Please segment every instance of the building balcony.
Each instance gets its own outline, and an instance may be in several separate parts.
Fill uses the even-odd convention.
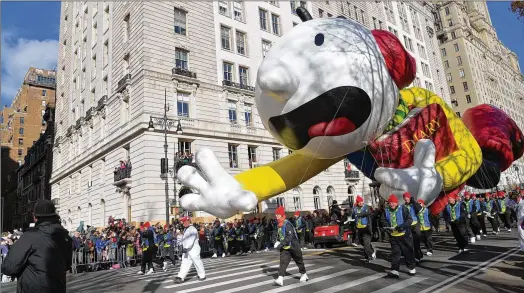
[[[130,179],[131,177],[131,167],[130,167],[124,166],[126,167],[116,167],[114,171],[114,181],[115,183],[125,179]]]
[[[80,117],[76,122],[75,127],[77,129],[79,129],[83,123],[84,121],[84,117]]]
[[[351,171],[345,170],[344,172],[346,181],[347,180],[360,180],[359,171]]]
[[[197,79],[197,74],[194,72],[189,71],[189,70],[177,67],[173,68],[172,71],[173,78],[176,76],[181,76],[190,78],[195,79]]]
[[[86,118],[85,119],[87,120],[91,118],[96,110],[96,108],[95,107],[91,107],[87,112],[86,114]]]
[[[71,135],[73,131],[73,126],[71,126],[67,129],[66,134],[66,136],[71,136]]]
[[[122,79],[118,81],[118,86],[116,91],[117,93],[121,93],[130,83],[131,79],[131,74],[126,74]]]
[[[98,101],[97,108],[97,110],[99,110],[103,108],[107,103],[108,98],[107,95],[103,95]]]
[[[217,133],[230,133],[235,136],[238,135],[238,137],[252,136],[256,136],[262,139],[273,142],[274,138],[263,128],[259,128],[252,126],[247,126],[241,123],[236,124],[232,124],[229,122],[219,122],[215,120],[197,119],[186,117],[176,117],[175,120],[181,119],[180,120],[181,125],[185,132],[193,133],[197,133],[203,135],[217,135]]]
[[[247,85],[230,81],[228,80],[223,80],[222,83],[223,86],[226,87],[230,88],[243,90],[251,92],[253,92],[255,91],[255,87],[254,87]]]

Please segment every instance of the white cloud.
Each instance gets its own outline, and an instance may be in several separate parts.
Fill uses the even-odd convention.
[[[29,67],[34,67],[46,69],[54,69],[57,63],[58,51],[58,40],[34,40],[17,37],[13,32],[2,32],[1,47],[1,64],[2,62],[1,91],[2,103],[10,105],[10,103],[16,94],[23,81]]]

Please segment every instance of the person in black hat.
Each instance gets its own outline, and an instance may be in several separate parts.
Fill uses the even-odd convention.
[[[40,200],[35,203],[33,211],[35,223],[35,226],[27,230],[11,248],[1,267],[2,274],[17,278],[17,293],[26,293],[40,292],[57,293],[66,292],[66,272],[71,268],[73,251],[72,248],[72,240],[67,230],[62,227],[59,216],[56,213],[54,204],[48,200]]]

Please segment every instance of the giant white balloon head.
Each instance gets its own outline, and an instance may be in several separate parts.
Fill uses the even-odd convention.
[[[256,85],[256,103],[259,114],[265,127],[277,140],[288,148],[309,156],[320,158],[336,158],[361,149],[382,132],[394,113],[398,100],[398,89],[390,76],[381,52],[371,31],[354,21],[338,18],[324,18],[305,21],[298,25],[278,40],[265,57],[258,71]]]

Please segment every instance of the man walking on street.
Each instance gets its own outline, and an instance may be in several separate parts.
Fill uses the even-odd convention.
[[[423,199],[419,199],[417,202],[421,205],[422,209],[419,211],[418,216],[418,220],[420,224],[421,236],[421,242],[423,242],[424,243],[427,250],[427,256],[432,256],[433,252],[432,247],[433,249],[432,234],[432,229],[430,219],[430,214],[428,209],[426,208],[425,203]]]
[[[304,265],[302,252],[297,234],[294,227],[286,218],[284,207],[280,206],[275,212],[278,225],[278,235],[277,241],[274,246],[275,248],[280,250],[280,263],[278,277],[274,282],[278,285],[283,286],[283,279],[286,274],[286,270],[292,258],[294,260],[301,274],[300,282],[306,282],[308,279]]]
[[[54,204],[49,200],[38,200],[34,206],[34,214],[35,226],[26,231],[14,244],[9,251],[1,266],[1,272],[5,275],[18,278],[17,293],[66,293],[66,272],[72,267],[72,240],[67,231],[60,223],[60,219],[56,212]]]
[[[192,265],[194,265],[198,275],[198,280],[202,281],[206,280],[204,266],[200,257],[200,246],[198,240],[198,232],[195,227],[191,225],[191,220],[188,216],[181,219],[181,220],[185,229],[182,240],[183,250],[181,266],[177,277],[175,278],[175,282],[179,284],[183,283]]]
[[[410,215],[412,219],[411,230],[413,242],[414,254],[416,262],[420,262],[422,260],[423,256],[420,246],[421,238],[420,224],[418,220],[418,216],[417,216],[421,209],[420,204],[414,201],[414,199],[409,192],[404,192],[403,197],[405,202],[405,206],[407,207],[410,212]]]
[[[467,210],[464,202],[458,202],[454,195],[449,195],[449,204],[445,207],[446,215],[449,219],[453,235],[457,242],[457,245],[459,249],[459,253],[467,251],[466,247],[468,244],[466,225]]]
[[[300,211],[296,211],[294,215],[295,217],[296,226],[296,230],[298,234],[300,245],[301,249],[305,249],[305,233],[306,223],[304,219],[300,214]]]
[[[137,273],[140,275],[146,274],[147,275],[154,273],[153,262],[153,258],[156,254],[157,247],[155,244],[155,237],[154,228],[150,226],[150,222],[146,222],[145,224],[141,226],[141,235],[142,249],[141,270]],[[146,264],[149,270],[146,273]]]
[[[356,199],[356,205],[353,211],[353,218],[359,234],[360,238],[360,242],[364,249],[365,259],[364,261],[367,263],[376,258],[376,254],[371,244],[371,234],[372,230],[370,217],[371,213],[369,206],[365,204],[362,197],[359,194]]]
[[[411,215],[407,207],[398,204],[398,198],[394,195],[392,193],[388,199],[388,207],[385,208],[383,217],[381,218],[383,227],[390,233],[391,255],[391,270],[388,274],[389,277],[395,278],[399,278],[399,273],[401,257],[403,254],[410,275],[416,275],[415,260],[413,253],[413,241],[410,231],[412,222]]]
[[[212,230],[212,235],[214,243],[214,247],[215,251],[212,257],[215,258],[219,256],[225,257],[224,246],[224,229],[221,225],[219,219],[216,219],[214,223],[213,232]]]
[[[490,193],[486,193],[485,196],[485,205],[486,209],[484,213],[490,223],[492,227],[492,234],[497,235],[499,231],[499,224],[497,216],[499,210],[498,205],[495,200],[489,198],[491,197]]]

